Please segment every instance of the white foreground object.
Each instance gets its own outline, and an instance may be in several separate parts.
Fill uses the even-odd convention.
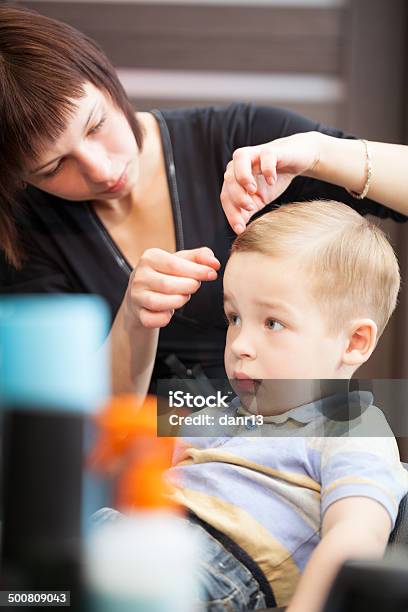
[[[156,510],[152,512],[140,512],[97,527],[88,537],[85,552],[85,578],[91,598],[93,612],[126,612],[191,612],[198,609],[197,605],[199,589],[196,569],[199,556],[200,542],[197,534],[186,521],[166,511]]]

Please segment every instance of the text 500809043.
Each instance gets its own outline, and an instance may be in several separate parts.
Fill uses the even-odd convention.
[[[61,606],[70,607],[70,591],[20,591],[0,591],[0,607],[6,606],[11,607],[29,606],[38,607],[42,606],[46,607],[57,606]]]

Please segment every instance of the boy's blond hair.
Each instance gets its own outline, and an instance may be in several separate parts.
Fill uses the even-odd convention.
[[[329,333],[337,334],[349,320],[355,317],[370,317],[377,325],[379,338],[396,306],[400,283],[399,266],[394,252],[383,231],[377,226],[346,205],[335,201],[310,201],[283,205],[253,221],[233,243],[231,254],[239,252],[258,252],[268,256],[298,259],[300,271],[310,276],[310,288],[313,296],[319,303],[327,319]]]

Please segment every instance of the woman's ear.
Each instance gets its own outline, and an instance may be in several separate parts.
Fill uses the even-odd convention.
[[[359,319],[352,321],[349,327],[349,332],[346,341],[346,346],[342,356],[342,363],[349,366],[360,366],[369,359],[376,345],[378,333],[377,324],[371,319]]]

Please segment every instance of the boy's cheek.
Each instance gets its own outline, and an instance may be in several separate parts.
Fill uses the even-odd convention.
[[[224,364],[228,380],[229,379],[231,379],[233,375],[234,371],[234,364],[235,362],[232,353],[228,350],[228,346],[226,346],[224,353]]]

